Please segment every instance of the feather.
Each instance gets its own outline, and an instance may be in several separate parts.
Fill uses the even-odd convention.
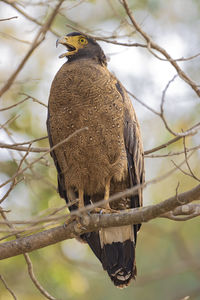
[[[83,131],[58,147],[51,152],[58,174],[58,191],[60,195],[68,203],[76,200],[82,191],[82,202],[86,205],[104,198],[107,182],[110,182],[109,196],[144,182],[144,172],[143,151],[139,125],[131,102],[122,84],[107,69],[106,58],[102,50],[95,40],[84,36],[84,46],[79,44],[79,37],[83,38],[83,34],[73,33],[59,40],[70,49],[69,61],[65,63],[57,73],[52,83],[49,100],[47,126],[49,141],[51,147],[60,142],[80,128],[88,127],[88,131]],[[81,240],[87,243],[101,263],[115,285],[121,288],[126,287],[136,275],[135,250],[138,230],[142,224],[105,228],[81,235]],[[142,206],[142,187],[137,193],[129,197],[124,197],[110,204],[111,208],[119,211],[125,209],[138,207]],[[69,207],[71,211],[77,209],[81,201]]]

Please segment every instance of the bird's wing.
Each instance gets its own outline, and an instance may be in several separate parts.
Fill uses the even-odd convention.
[[[145,183],[144,182],[144,156],[140,130],[139,124],[134,110],[130,99],[126,91],[120,82],[118,80],[116,86],[122,97],[124,102],[124,138],[125,146],[127,154],[128,166],[130,181],[130,187]],[[142,187],[136,194],[131,197],[131,207],[134,208],[142,206]],[[139,224],[138,230],[140,226]]]
[[[61,170],[61,168],[59,165],[58,160],[56,156],[56,152],[55,151],[51,151],[50,154],[53,159],[55,165],[57,170],[57,175],[58,187],[58,191],[61,198],[64,198],[67,203],[69,202],[68,200],[67,193],[65,185],[65,180],[64,175]],[[47,130],[49,141],[50,147],[51,149],[54,145],[51,134],[51,132],[49,120],[49,115],[48,113],[47,120]],[[76,209],[77,208],[76,205],[71,205],[70,208],[70,210]]]

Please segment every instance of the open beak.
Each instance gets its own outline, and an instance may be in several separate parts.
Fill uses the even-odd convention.
[[[59,43],[60,44],[64,45],[67,49],[67,52],[64,53],[59,56],[59,58],[68,57],[66,56],[72,55],[77,51],[75,47],[69,42],[69,38],[66,36],[64,36],[62,37],[58,39],[57,39],[56,43],[56,47],[58,47]]]

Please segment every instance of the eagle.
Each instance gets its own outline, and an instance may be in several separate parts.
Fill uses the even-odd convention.
[[[103,199],[107,200],[112,195],[138,185],[140,187],[134,195],[128,196],[106,204],[98,209],[104,211],[119,211],[142,206],[142,185],[144,181],[144,157],[139,124],[131,101],[125,89],[118,79],[107,69],[107,59],[102,49],[95,39],[79,32],[72,32],[58,39],[56,43],[66,46],[66,52],[58,56],[62,58],[66,56],[67,60],[61,67],[54,78],[51,86],[48,107],[47,128],[50,146],[52,147],[59,143],[59,147],[55,147],[51,152],[57,171],[58,185],[58,191],[60,195],[69,205],[70,212],[79,209]],[[140,228],[141,224],[120,226],[99,229],[95,231],[81,235],[80,239],[88,244],[107,272],[116,287],[125,288],[137,274],[135,258],[135,250],[137,238],[137,233]],[[71,135],[73,136],[66,142],[60,143]],[[86,126],[88,130],[79,131]],[[79,130],[77,134],[72,134]]]

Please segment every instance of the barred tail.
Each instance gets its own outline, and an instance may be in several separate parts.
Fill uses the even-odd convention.
[[[88,234],[84,234],[82,237],[89,245],[95,254],[101,262],[103,267],[108,273],[108,274],[115,285],[120,288],[126,288],[132,279],[135,279],[137,271],[136,272],[135,255],[135,245],[133,229],[133,225],[126,225],[128,226],[113,227],[107,228],[103,228],[98,232],[93,232]]]
[[[102,252],[101,255],[101,259],[103,267],[108,273],[111,279],[117,287],[124,288],[130,283],[131,279],[135,279],[136,274],[135,255],[135,247],[133,229],[132,225],[125,226],[106,228],[101,229],[99,233],[100,235],[100,240]]]

